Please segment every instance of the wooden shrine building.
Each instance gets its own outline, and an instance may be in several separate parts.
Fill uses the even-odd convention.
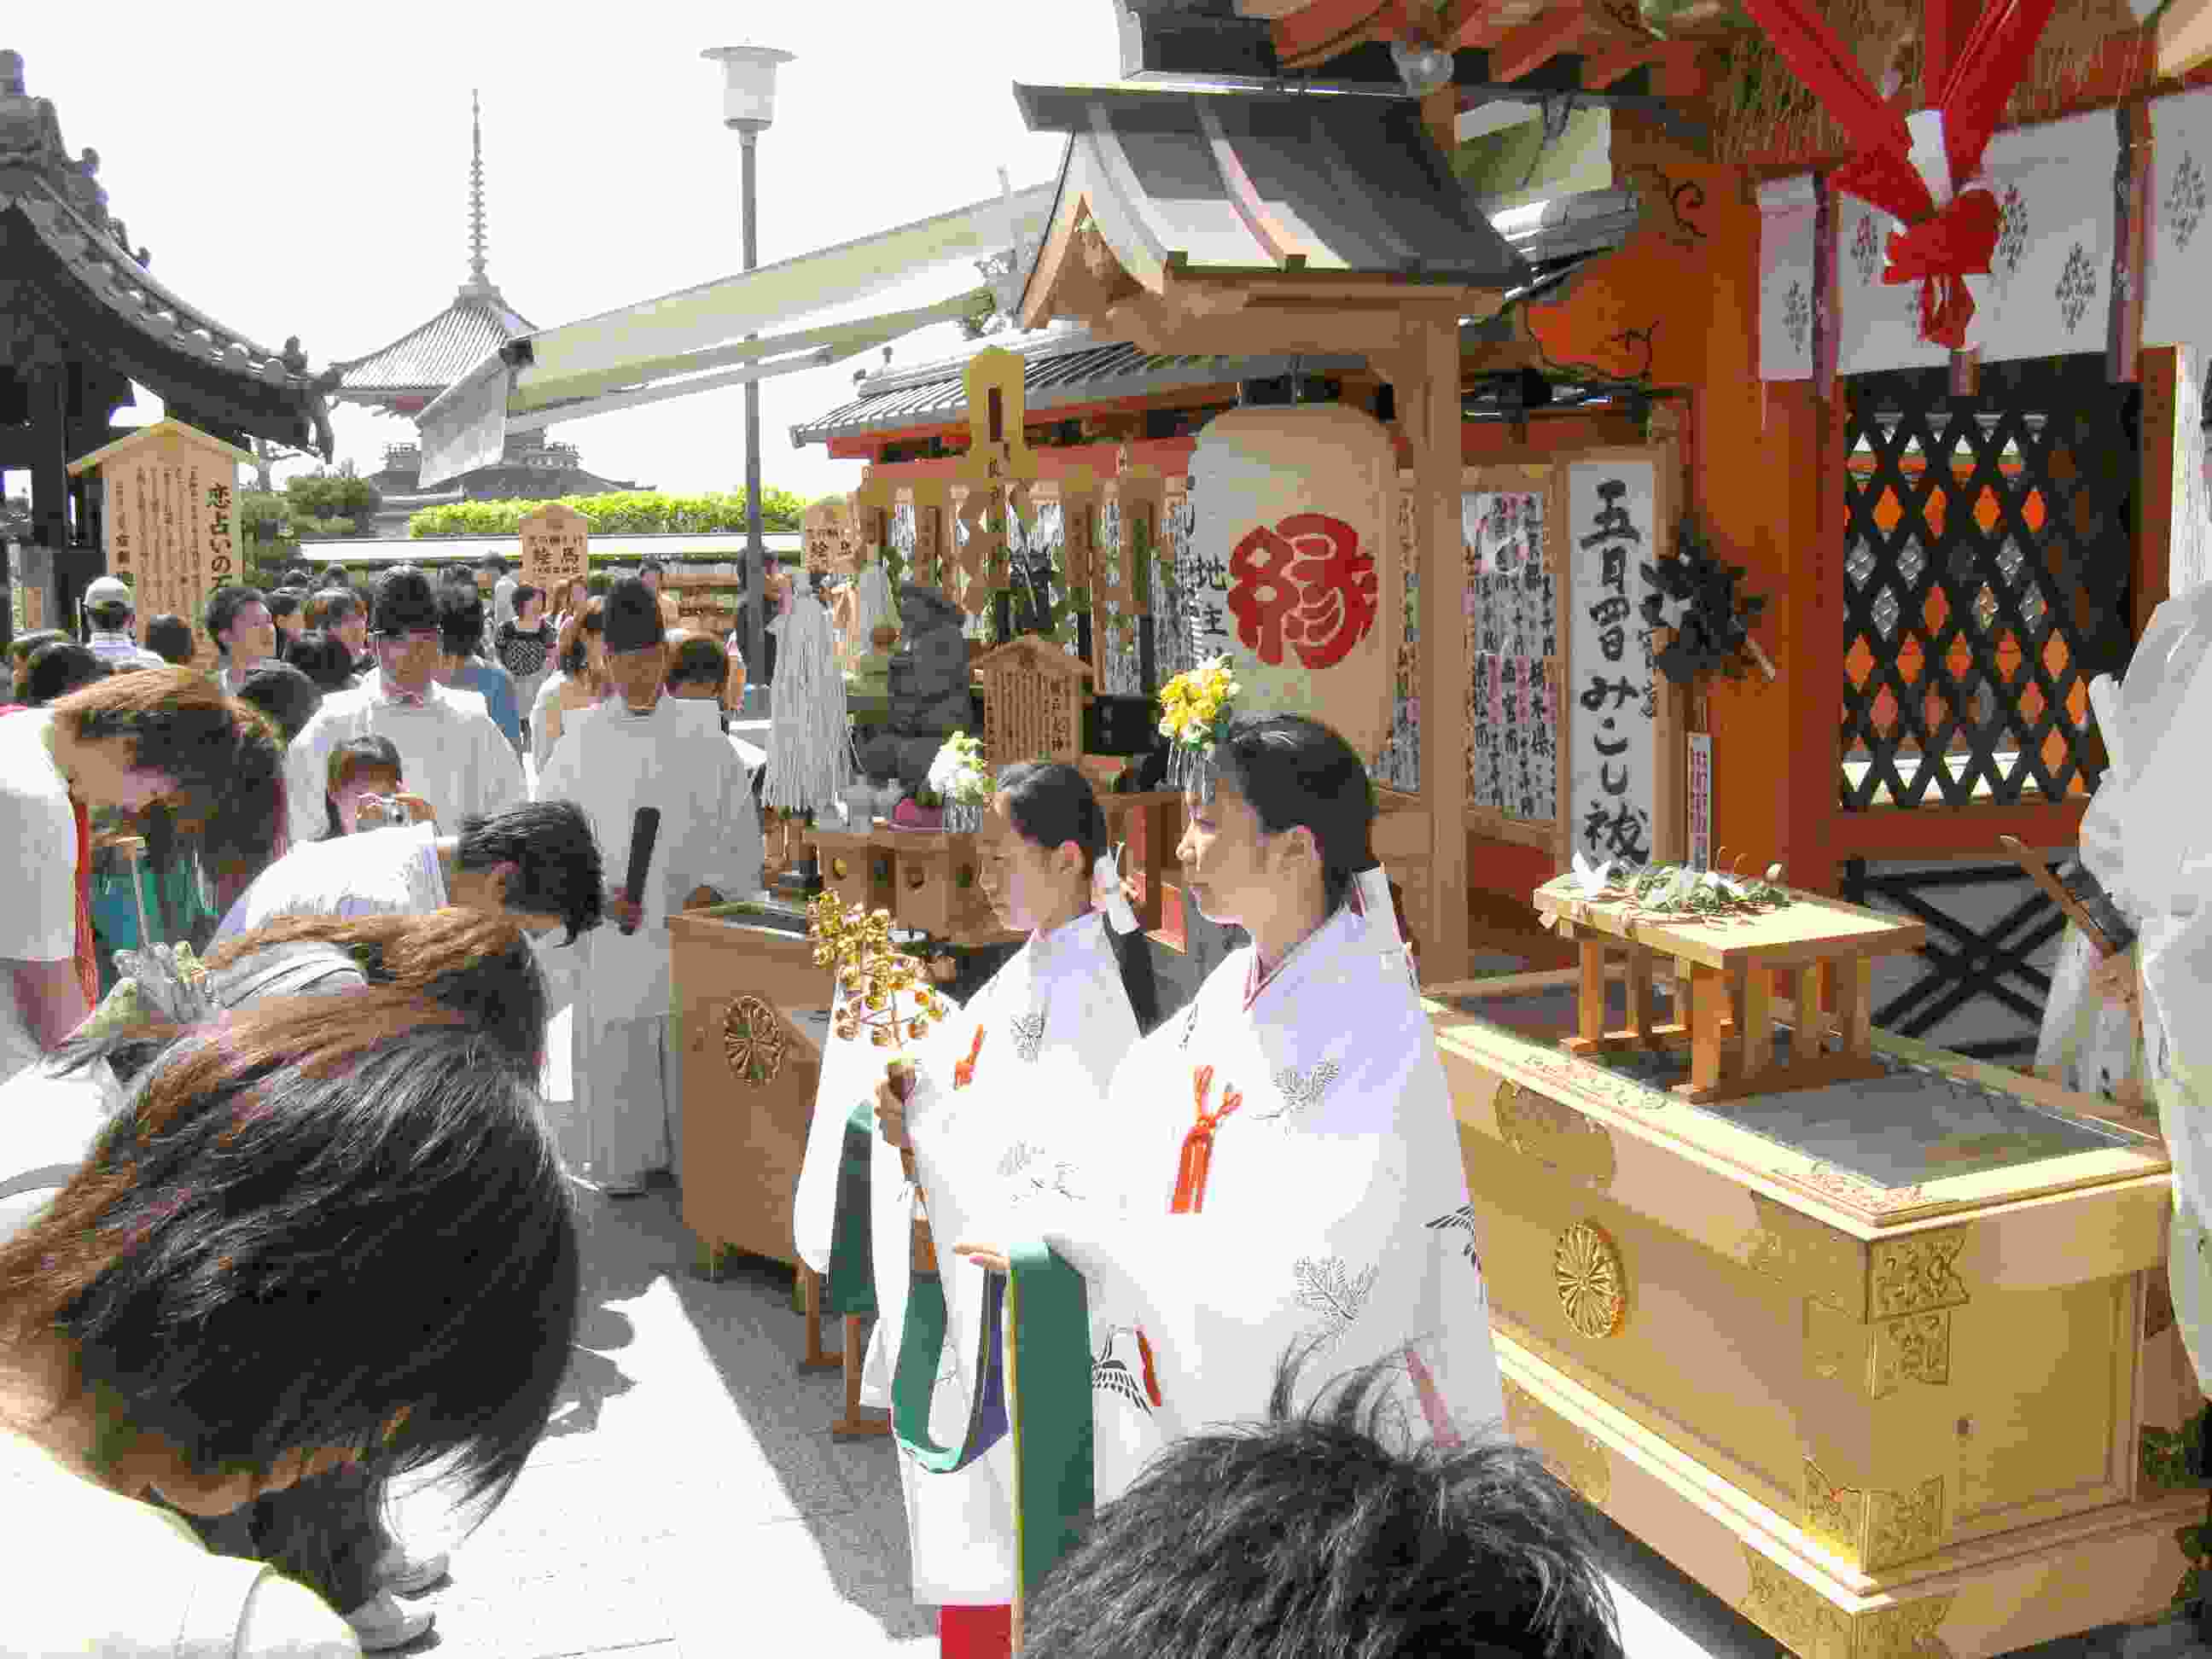
[[[0,466],[31,474],[34,559],[51,552],[56,597],[64,612],[103,564],[100,489],[70,479],[69,462],[128,434],[111,423],[114,410],[132,404],[134,381],[161,398],[168,417],[236,446],[255,437],[331,457],[335,448],[325,400],[331,378],[310,375],[296,337],[275,352],[216,322],[153,276],[146,249],[134,247],[98,182],[95,151],[68,152],[52,102],[29,94],[21,55],[0,51]],[[0,633],[11,627],[9,606],[0,605]]]

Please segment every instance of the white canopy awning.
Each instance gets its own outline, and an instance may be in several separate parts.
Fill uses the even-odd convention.
[[[834,363],[938,322],[988,310],[994,295],[970,278],[957,294],[919,308],[822,325],[765,339],[745,337],[852,305],[898,287],[932,268],[986,257],[1037,238],[1051,210],[1057,186],[1048,185],[981,202],[952,212],[518,339],[478,364],[429,405],[418,419],[422,459],[417,488],[428,489],[499,459],[507,433]]]

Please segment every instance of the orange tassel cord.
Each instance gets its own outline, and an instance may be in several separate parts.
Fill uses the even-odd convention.
[[[1214,1076],[1212,1066],[1201,1066],[1194,1070],[1196,1120],[1183,1141],[1170,1214],[1200,1213],[1210,1168],[1214,1133],[1219,1124],[1243,1103],[1240,1091],[1225,1086],[1219,1110],[1209,1113],[1206,1106]]]
[[[985,1029],[980,1023],[975,1030],[970,1049],[965,1059],[957,1062],[954,1070],[954,1089],[962,1091],[970,1085],[985,1036]]]
[[[1156,1365],[1150,1342],[1140,1326],[1136,1334],[1143,1375],[1143,1384],[1151,1405],[1157,1409],[1164,1405],[1164,1398],[1157,1377]]]

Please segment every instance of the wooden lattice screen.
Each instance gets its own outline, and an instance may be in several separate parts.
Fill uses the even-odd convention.
[[[2102,356],[1984,365],[1975,396],[1953,397],[1944,368],[1853,376],[1846,384],[1845,649],[1840,794],[1844,809],[2063,798],[2094,788],[2105,756],[2090,722],[2086,686],[2095,673],[2123,672],[2131,647],[2130,597],[2140,434],[2141,389],[2109,384]]]

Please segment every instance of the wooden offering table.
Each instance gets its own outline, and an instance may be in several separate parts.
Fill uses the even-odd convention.
[[[1777,1090],[1778,1067],[1703,1105],[1677,1091],[1698,1059],[1680,1046],[1615,1040],[1568,1054],[1560,1041],[1589,1029],[1591,975],[1571,969],[1426,988],[1425,994],[1454,1097],[1488,1301],[1505,1389],[1510,1424],[1593,1503],[1803,1659],[1980,1658],[2163,1610],[2188,1567],[2174,1534],[2203,1518],[2206,1498],[2146,1431],[2178,1430],[2203,1403],[2166,1294],[2169,1166],[2163,1146],[2057,1086],[1875,1030],[1844,1081]],[[1638,972],[1633,958],[1598,970],[1600,1037],[1634,1027],[1632,1005],[1677,962]],[[1718,970],[1713,949],[1690,972]]]
[[[1788,903],[1760,915],[1705,919],[1645,912],[1625,900],[1589,898],[1571,873],[1535,890],[1534,904],[1544,921],[1578,945],[1580,965],[1577,1030],[1559,1042],[1567,1053],[1587,1057],[1662,1049],[1688,1049],[1688,1074],[1675,1091],[1694,1103],[1884,1076],[1871,1040],[1871,974],[1874,957],[1918,950],[1925,942],[1925,924],[1792,890]],[[1608,960],[1625,955],[1626,1022],[1615,1029],[1606,1021]],[[1674,964],[1673,1019],[1657,1019],[1655,988],[1661,963]],[[1778,969],[1794,975],[1794,994],[1786,1008],[1775,995]]]
[[[773,904],[739,902],[673,915],[670,920],[675,1054],[682,1105],[682,1216],[698,1243],[702,1269],[712,1274],[729,1249],[796,1265],[792,1229],[793,1194],[804,1157],[829,1023],[830,977],[814,963],[802,914]]]

